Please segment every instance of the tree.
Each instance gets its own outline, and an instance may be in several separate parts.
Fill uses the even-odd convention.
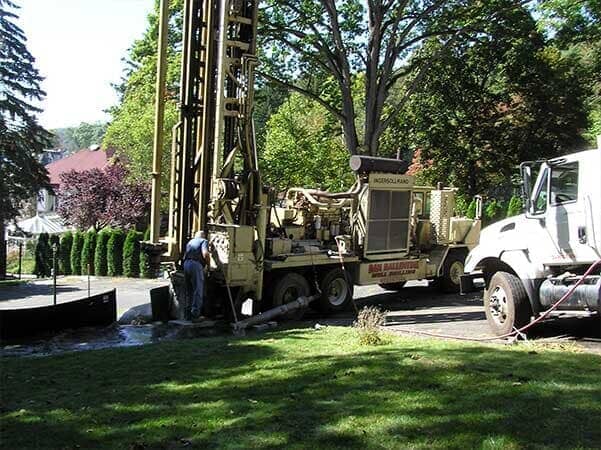
[[[143,234],[134,230],[130,230],[127,234],[123,248],[123,272],[126,277],[131,277],[136,278],[140,276],[140,241],[142,240]]]
[[[295,186],[337,190],[342,190],[349,187],[353,179],[348,163],[348,155],[342,138],[336,130],[335,121],[325,108],[313,101],[294,92],[268,121],[266,131],[265,149],[260,155],[260,165],[263,171],[265,181],[279,191]]]
[[[108,124],[100,122],[92,123],[83,122],[76,127],[63,128],[50,130],[54,137],[52,145],[56,148],[60,148],[70,153],[89,147],[96,144],[101,145],[108,125]]]
[[[566,65],[578,74],[578,82],[584,88],[586,95],[585,104],[587,108],[588,122],[588,127],[584,135],[588,140],[594,143],[596,136],[601,134],[601,2],[597,0],[546,0],[541,3],[538,11],[540,18],[539,23],[540,29],[546,32],[550,37],[550,42],[561,51],[561,58],[565,60]]]
[[[73,235],[73,239],[70,258],[71,262],[71,270],[73,275],[82,275],[82,251],[84,239],[83,233],[80,231],[76,231]]]
[[[51,276],[52,264],[52,250],[50,246],[48,233],[41,233],[38,238],[35,250],[35,260],[34,273],[39,278]]]
[[[432,39],[415,57],[431,62],[432,71],[424,76],[420,86],[399,117],[400,128],[405,130],[397,137],[402,145],[419,147],[421,160],[428,163],[423,171],[429,183],[441,182],[458,187],[461,193],[471,196],[487,192],[490,196],[507,199],[511,194],[512,188],[508,181],[519,161],[555,156],[581,145],[580,130],[585,126],[585,116],[582,104],[582,92],[574,75],[557,56],[553,49],[546,47],[543,37],[536,30],[536,24],[526,9],[511,9],[498,16],[496,21],[486,25],[475,39],[446,48],[438,40]],[[403,81],[412,84],[412,78]]]
[[[118,229],[110,231],[110,237],[107,244],[107,251],[108,273],[109,276],[119,276],[123,274],[123,256],[124,232]]]
[[[5,237],[5,223],[17,216],[19,208],[22,202],[31,198],[43,187],[48,187],[49,182],[46,170],[38,161],[37,156],[49,145],[51,135],[38,124],[36,116],[42,110],[34,105],[43,100],[45,95],[40,86],[43,79],[34,65],[35,60],[28,50],[26,44],[26,36],[16,22],[19,17],[15,14],[16,4],[9,0],[0,0],[0,181],[0,273],[0,278],[4,277],[6,272]]]
[[[71,252],[73,241],[73,235],[71,231],[67,231],[62,237],[60,244],[60,252],[59,267],[60,272],[64,275],[71,275],[72,272],[71,267]]]
[[[512,217],[522,213],[523,209],[522,199],[518,196],[513,195],[515,196],[512,196],[508,204],[506,215],[506,217]]]
[[[117,148],[121,154],[128,162],[130,170],[129,175],[131,179],[147,182],[151,180],[152,154],[154,127],[154,114],[158,31],[159,25],[158,10],[159,4],[157,0],[154,11],[148,18],[148,27],[143,37],[135,42],[130,49],[126,60],[127,66],[123,81],[115,87],[120,96],[120,103],[110,110],[112,118],[103,141],[103,146]],[[178,119],[178,91],[180,72],[181,27],[183,4],[183,0],[171,0],[170,5],[170,19],[166,99],[164,127],[163,170],[163,187],[167,189],[169,182],[172,129]]]
[[[149,256],[145,251],[141,251],[140,256],[140,264],[139,271],[140,275],[144,278],[153,278],[154,276],[151,270],[150,264],[150,260]],[[148,227],[144,233],[143,241],[150,241],[150,231]]]
[[[85,275],[95,275],[95,270],[94,261],[97,236],[96,230],[93,229],[86,231],[82,250],[82,273]],[[89,273],[87,272],[89,267]]]
[[[127,170],[120,165],[116,164],[107,167],[103,170],[95,169],[79,172],[73,171],[61,174],[61,187],[59,193],[60,200],[58,210],[58,214],[65,219],[66,223],[82,229],[93,227],[97,230],[107,226],[117,226],[126,227],[136,225],[147,213],[149,201],[149,187],[147,183],[127,181]]]
[[[363,153],[374,155],[379,153],[380,139],[416,88],[425,74],[431,72],[431,63],[437,59],[435,54],[431,61],[410,59],[429,37],[437,37],[446,46],[474,34],[485,24],[495,20],[496,15],[505,10],[515,8],[519,1],[499,0],[487,2],[425,0],[371,0],[364,2],[357,0],[308,0],[301,2],[293,0],[269,0],[264,2],[260,17],[262,47],[268,63],[258,74],[267,80],[307,96],[325,108],[340,122],[347,150],[352,154]],[[358,108],[352,89],[353,79],[359,72],[365,75],[364,100]],[[398,80],[413,73],[412,83],[394,97],[391,93]],[[363,130],[357,127],[357,116],[363,116]]]
[[[107,261],[108,242],[111,235],[111,230],[106,228],[98,233],[97,237],[97,241],[95,251],[94,260],[95,274],[99,276],[106,276],[108,273],[108,259]]]

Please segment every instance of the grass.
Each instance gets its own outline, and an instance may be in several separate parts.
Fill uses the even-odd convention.
[[[529,347],[502,347],[394,337],[385,346],[361,346],[352,328],[326,328],[319,330],[286,330],[244,339],[227,337],[170,342],[140,347],[94,351],[39,358],[2,359],[0,446],[7,449],[89,449],[254,448],[405,448],[436,449],[601,448],[601,360],[599,356]]]
[[[33,255],[28,252],[24,252],[21,263],[22,264],[21,271],[22,274],[32,274],[34,270],[35,264],[35,259]],[[13,253],[7,257],[7,272],[17,274],[19,266],[18,254]]]

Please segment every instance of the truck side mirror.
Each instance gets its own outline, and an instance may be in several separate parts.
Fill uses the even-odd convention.
[[[526,212],[530,214],[532,207],[531,195],[532,191],[532,162],[524,162],[520,164],[520,171],[522,180],[521,187],[521,193],[524,200]]]

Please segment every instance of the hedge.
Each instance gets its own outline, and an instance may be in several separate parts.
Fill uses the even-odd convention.
[[[39,277],[47,277],[51,276],[52,262],[52,250],[49,243],[49,235],[46,233],[41,233],[38,238],[35,250],[35,257],[34,274]]]
[[[147,253],[141,250],[140,255],[140,263],[139,272],[141,277],[148,278],[152,278],[154,277],[150,267],[150,259]],[[150,230],[151,229],[147,228],[144,234],[143,241],[150,241]]]
[[[471,219],[475,219],[477,206],[477,202],[474,198],[469,204],[469,205],[467,208],[466,216]]]
[[[140,242],[143,238],[143,234],[134,230],[130,230],[127,234],[124,244],[123,251],[123,272],[126,277],[138,278],[140,274]]]
[[[60,242],[59,261],[59,270],[61,274],[66,275],[71,275],[72,272],[71,267],[71,263],[70,256],[73,240],[73,235],[71,231],[67,231],[62,237]]]
[[[94,263],[95,275],[102,276],[107,276],[108,272],[107,253],[108,245],[108,241],[110,237],[111,231],[110,229],[102,229],[98,234],[96,240],[96,245],[94,257]]]
[[[521,214],[523,210],[522,201],[521,197],[516,196],[512,196],[512,197],[509,202],[507,210],[506,217],[512,217]]]
[[[88,266],[89,266],[90,271],[89,275],[94,275],[95,273],[94,259],[97,236],[97,232],[93,229],[85,233],[85,235],[82,252],[82,273],[88,275]]]
[[[71,251],[71,266],[72,274],[77,275],[82,275],[82,251],[84,236],[82,232],[76,231],[73,236],[73,241]]]
[[[124,233],[120,230],[112,230],[110,233],[110,237],[108,241],[107,248],[108,276],[119,276],[123,274],[123,255]]]

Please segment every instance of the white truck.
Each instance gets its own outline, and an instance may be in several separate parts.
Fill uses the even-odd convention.
[[[601,271],[599,266],[582,281],[583,275],[593,264],[601,259],[601,135],[597,144],[598,148],[540,162],[526,162],[521,164],[526,212],[490,225],[481,231],[480,242],[466,257],[465,274],[461,280],[463,293],[473,289],[473,279],[483,278],[485,282],[484,305],[488,324],[497,335],[507,334],[528,324],[531,319],[543,313],[564,296],[577,282],[581,283],[568,298],[557,307],[558,312],[576,311],[598,315],[601,311]],[[540,167],[533,186],[531,181],[536,167]]]

